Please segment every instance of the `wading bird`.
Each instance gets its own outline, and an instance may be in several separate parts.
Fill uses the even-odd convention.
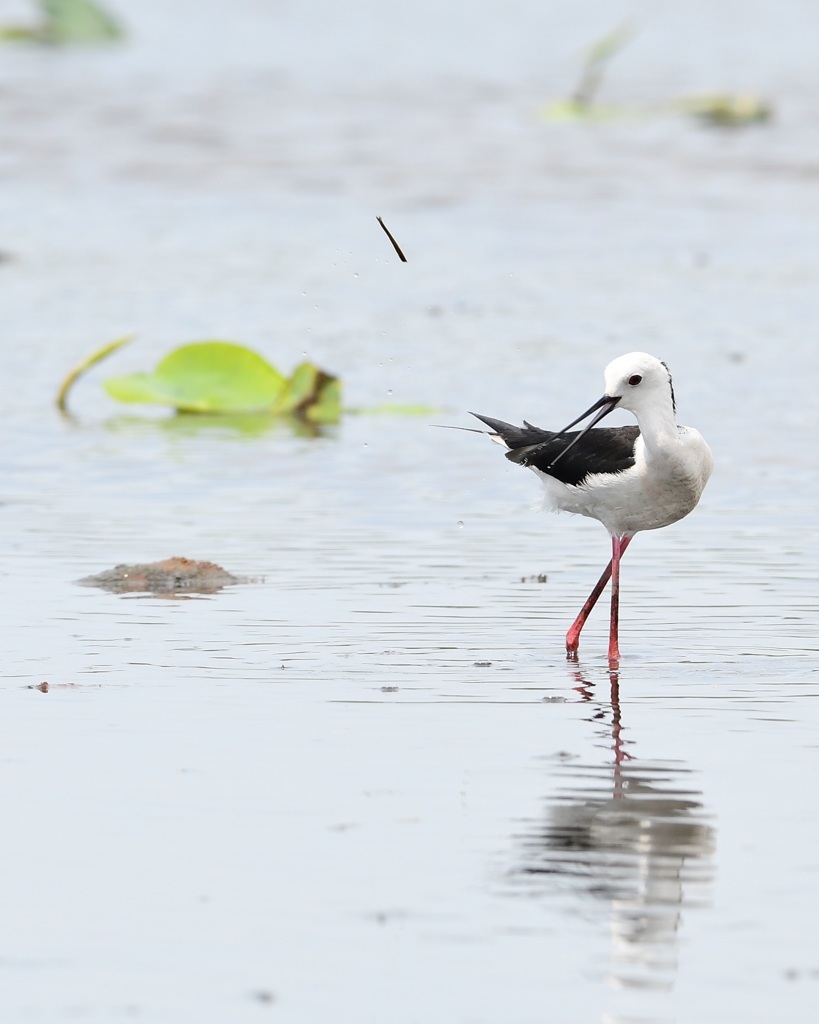
[[[597,519],[612,535],[612,558],[566,635],[567,657],[576,659],[581,630],[610,578],[612,583],[608,657],[611,668],[619,665],[619,603],[620,559],[636,533],[665,527],[685,517],[697,504],[714,467],[712,453],[697,429],[677,425],[675,399],[670,372],[665,363],[647,353],[635,352],[617,358],[605,368],[605,395],[558,433],[538,428],[525,421],[522,427],[472,413],[490,428],[489,437],[506,448],[507,459],[533,470],[543,482],[551,508]],[[637,425],[595,428],[595,424],[616,409],[628,410],[636,417]],[[593,414],[597,414],[580,431],[567,432]]]

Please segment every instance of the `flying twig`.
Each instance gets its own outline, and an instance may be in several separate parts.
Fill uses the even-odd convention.
[[[377,216],[377,221],[386,234],[393,246],[399,258],[403,262],[407,262],[407,259],[396,240],[385,224],[381,216]]]

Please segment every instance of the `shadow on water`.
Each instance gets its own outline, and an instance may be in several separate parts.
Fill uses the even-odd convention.
[[[691,768],[678,761],[638,760],[635,739],[627,738],[620,705],[618,676],[612,673],[609,700],[595,696],[594,686],[575,665],[575,689],[590,711],[588,719],[606,756],[592,763],[582,763],[566,758],[554,770],[559,780],[544,820],[535,822],[519,837],[520,861],[511,873],[514,887],[535,898],[567,895],[584,916],[595,907],[604,908],[612,942],[606,981],[618,989],[672,989],[677,971],[678,938],[684,909],[710,906],[709,889],[714,876],[715,829],[707,822],[701,792],[694,787]]]

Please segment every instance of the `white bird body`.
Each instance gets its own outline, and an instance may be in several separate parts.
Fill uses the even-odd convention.
[[[598,519],[612,535],[632,536],[637,532],[662,528],[683,518],[695,508],[713,469],[713,456],[698,430],[679,425],[674,439],[659,450],[648,447],[641,432],[634,444],[634,466],[616,473],[594,473],[579,485],[566,484],[536,467],[530,467],[544,484],[548,508]]]
[[[609,662],[618,662],[619,558],[636,532],[663,528],[687,516],[697,505],[715,464],[710,449],[697,429],[676,425],[674,390],[666,364],[647,353],[633,352],[612,361],[605,370],[605,396],[560,432],[542,430],[524,421],[523,428],[482,416],[477,417],[490,427],[490,437],[507,448],[507,459],[532,469],[544,484],[548,507],[600,520],[612,536],[613,558],[567,636],[567,652],[575,656],[581,628],[609,579],[613,577]],[[593,429],[593,425],[616,408],[632,411],[638,426]],[[566,431],[596,411],[596,415],[585,429],[569,435]]]

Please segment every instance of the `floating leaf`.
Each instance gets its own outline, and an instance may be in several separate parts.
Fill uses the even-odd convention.
[[[117,20],[92,0],[37,0],[43,16],[42,23],[34,25],[0,25],[0,41],[21,42],[34,42],[50,44],[78,44],[111,42],[120,39],[124,34]]]
[[[20,25],[2,25],[0,28],[0,41],[17,42],[43,42],[42,29]]]
[[[113,41],[123,37],[122,29],[116,20],[101,7],[90,0],[38,0],[46,20],[39,33],[44,41],[54,43],[92,43]]]
[[[551,122],[574,121],[609,122],[614,121],[631,120],[644,116],[642,112],[633,108],[597,104],[592,105],[572,99],[551,101],[541,108],[541,116],[546,120]]]
[[[139,373],[110,378],[103,382],[104,389],[119,402],[167,405],[182,413],[210,414],[224,424],[231,415],[240,429],[254,432],[262,418],[272,415],[287,416],[314,424],[338,422],[341,414],[341,383],[336,377],[307,362],[300,364],[288,380],[256,352],[235,343],[215,340],[187,344],[173,351],[161,361],[152,373]],[[133,334],[106,345],[91,355],[67,375],[57,395],[57,406],[65,413],[69,389],[87,369],[129,341]]]
[[[302,363],[295,369],[274,409],[277,414],[301,414],[315,422],[334,422],[339,419],[341,411],[341,393],[339,380],[309,363]]]
[[[756,95],[739,93],[718,93],[683,99],[677,105],[685,112],[693,115],[713,125],[724,127],[736,127],[763,122],[769,120],[773,112],[770,105]]]
[[[318,394],[322,372],[316,367],[309,363],[301,363],[295,370],[286,384],[285,390],[276,404],[276,411],[282,413],[294,412],[310,403]]]
[[[338,422],[342,413],[341,394],[341,381],[337,378],[324,374],[320,389],[316,401],[304,409],[304,415],[310,421],[317,424],[329,424]]]
[[[221,341],[205,341],[182,346],[163,359],[152,373],[139,373],[108,379],[103,385],[112,397],[124,402],[167,405],[182,411],[201,412],[237,412],[270,409],[276,405],[286,387],[285,378],[257,353],[237,344]]]

